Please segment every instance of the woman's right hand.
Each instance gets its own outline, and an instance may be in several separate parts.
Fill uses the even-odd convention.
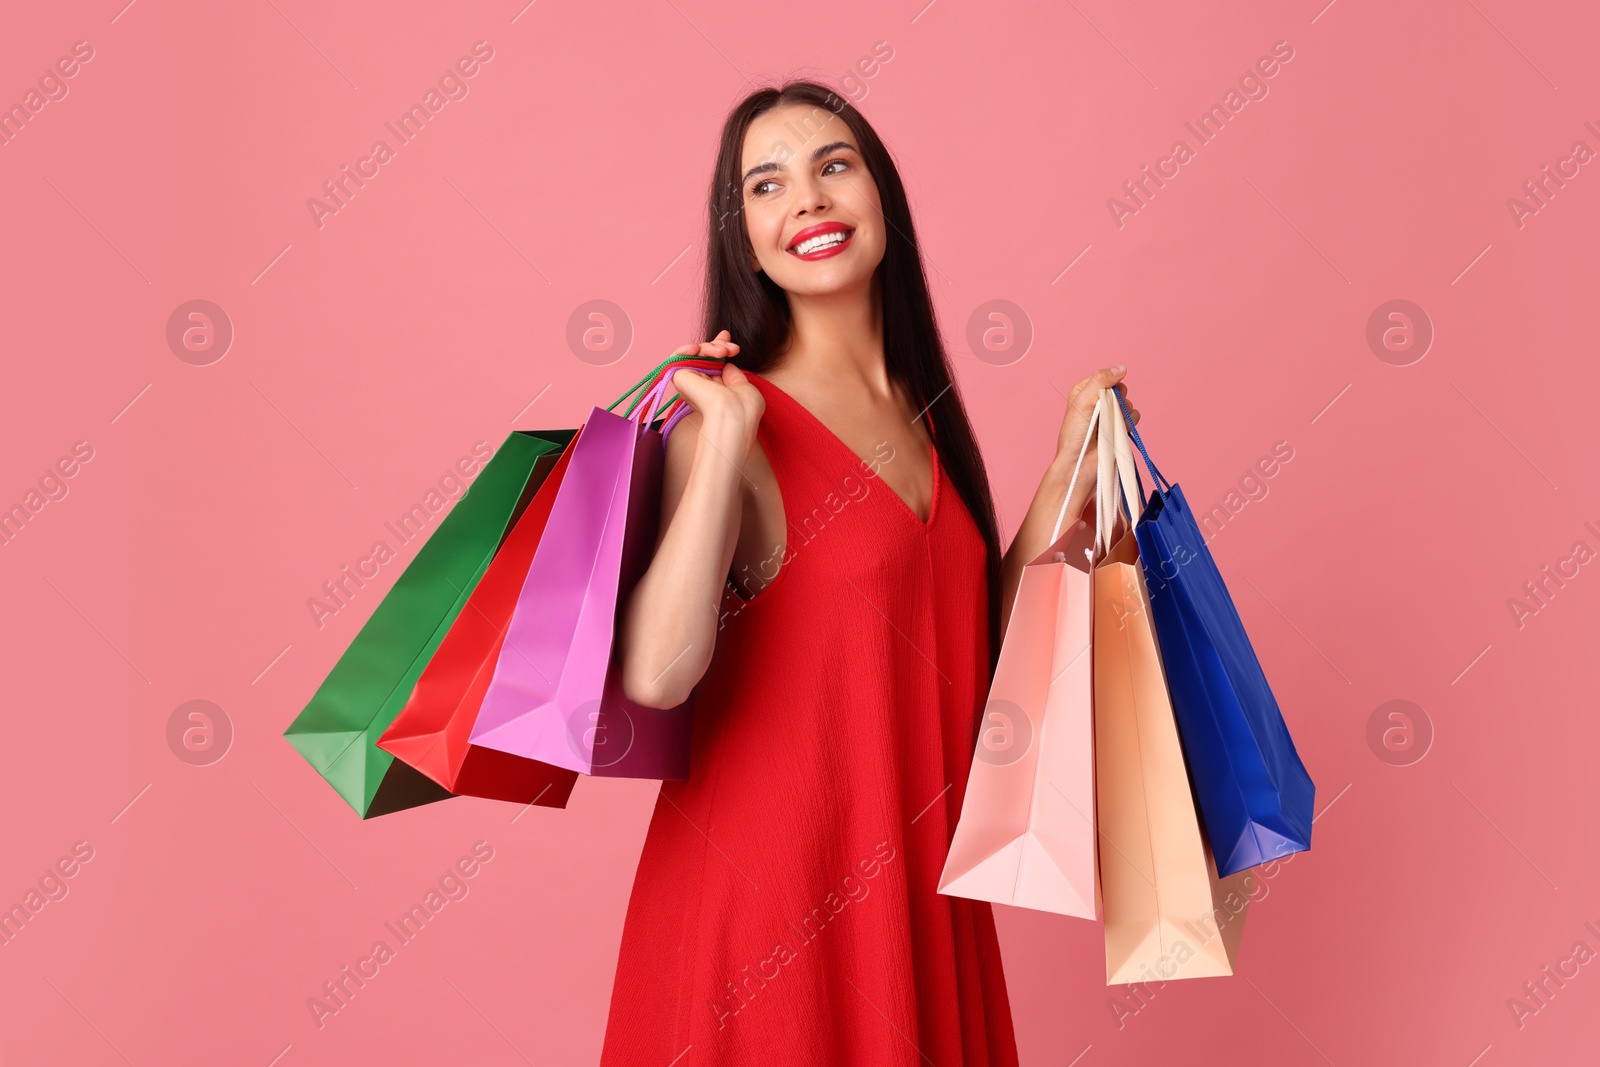
[[[747,456],[765,407],[765,399],[743,371],[730,362],[723,365],[719,374],[711,375],[694,368],[682,367],[672,371],[668,388],[677,391],[698,416],[701,423],[700,431],[737,449],[737,459]],[[739,346],[729,340],[729,330],[723,329],[713,341],[681,346],[672,355],[693,355],[712,358],[730,358],[737,355]]]
[[[631,593],[621,619],[618,638],[622,657],[622,690],[627,699],[654,708],[672,708],[685,701],[710,664],[721,619],[720,607],[742,523],[746,477],[742,469],[754,446],[756,430],[765,407],[764,397],[744,372],[727,362],[715,376],[685,366],[672,370],[668,389],[676,389],[692,410],[668,437],[662,476],[658,539],[651,562]],[[738,351],[724,329],[713,341],[682,346],[674,355],[728,358]]]

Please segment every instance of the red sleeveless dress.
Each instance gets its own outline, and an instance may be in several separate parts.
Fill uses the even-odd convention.
[[[746,603],[728,589],[713,659],[695,693],[690,779],[662,783],[628,905],[602,1056],[602,1067],[845,1064],[993,1067],[1018,1063],[1008,998],[990,904],[936,893],[936,886],[959,815],[987,685],[986,570],[982,535],[934,456],[933,501],[926,522],[802,404],[757,374],[749,375],[767,401],[758,436],[774,471],[786,514],[788,546],[776,578]]]

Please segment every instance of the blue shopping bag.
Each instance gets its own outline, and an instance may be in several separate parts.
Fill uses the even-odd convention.
[[[1315,788],[1298,755],[1279,708],[1225,584],[1179,486],[1166,481],[1153,464],[1120,395],[1116,394],[1128,429],[1156,484],[1146,502],[1141,481],[1135,481],[1141,509],[1134,529],[1149,593],[1153,620],[1186,761],[1220,878],[1310,847]]]

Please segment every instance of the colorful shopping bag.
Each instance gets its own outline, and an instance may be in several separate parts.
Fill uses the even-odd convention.
[[[525,580],[470,739],[471,743],[596,776],[672,779],[687,779],[692,697],[672,709],[649,708],[624,697],[614,645],[617,613],[652,557],[658,527],[664,447],[663,434],[651,426],[671,374],[661,374],[629,417],[596,406],[583,426]],[[673,423],[688,410],[684,405],[672,417]]]
[[[1091,657],[1091,579],[1093,530],[1080,518],[1064,532],[1065,499],[1046,550],[1024,566],[989,692],[960,815],[937,888],[940,893],[1093,919],[1101,914],[1095,817]],[[1066,498],[1071,499],[1089,442],[1086,435]],[[1098,403],[1089,426],[1092,433],[1102,411]]]
[[[534,476],[542,482],[418,679],[404,708],[376,743],[455,794],[564,808],[578,772],[470,743],[469,738],[504,642],[505,632],[574,448],[571,438],[559,454],[540,455]]]
[[[1135,531],[1156,630],[1183,747],[1205,827],[1221,877],[1310,847],[1315,788],[1299,757],[1280,710],[1224,582],[1179,486],[1166,481],[1155,467],[1119,396],[1125,422],[1155,482],[1147,502],[1140,499],[1141,512]]]
[[[1103,483],[1113,491],[1109,500],[1097,494],[1097,528],[1112,542],[1108,553],[1093,569],[1093,646],[1095,770],[1107,985],[1230,975],[1237,955],[1250,899],[1244,871],[1219,879],[1193,796],[1159,652],[1131,517],[1120,505],[1124,492],[1128,501],[1139,500],[1134,463],[1119,405],[1107,398],[1108,419],[1102,421],[1099,455],[1112,457],[1113,469]]]
[[[285,736],[363,819],[449,798],[450,791],[373,744],[405,705],[417,679],[484,572],[502,539],[537,487],[534,475],[540,457],[559,450],[574,431],[514,432],[506,438],[458,502],[447,512],[371,615],[302,712],[285,731]]]

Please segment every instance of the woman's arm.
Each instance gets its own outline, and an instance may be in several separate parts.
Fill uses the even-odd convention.
[[[1055,454],[1049,464],[1020,527],[1002,559],[1001,635],[1005,633],[1025,565],[1044,551],[1051,542],[1051,534],[1071,479],[1100,390],[1114,386],[1126,398],[1127,386],[1120,383],[1127,369],[1122,365],[1098,371],[1076,384],[1071,391]],[[1090,441],[1061,526],[1063,531],[1084,514],[1086,505],[1091,506],[1096,481],[1097,443]],[[1137,423],[1138,411],[1130,406],[1131,419]]]
[[[688,369],[674,371],[672,385],[693,409],[674,429],[667,442],[658,537],[653,559],[625,604],[619,628],[623,695],[647,707],[670,708],[684,702],[712,659],[721,597],[741,526],[743,465],[751,449],[765,400],[741,370],[727,363],[718,378]],[[715,342],[685,347],[676,354],[727,356],[737,353],[724,329]]]

